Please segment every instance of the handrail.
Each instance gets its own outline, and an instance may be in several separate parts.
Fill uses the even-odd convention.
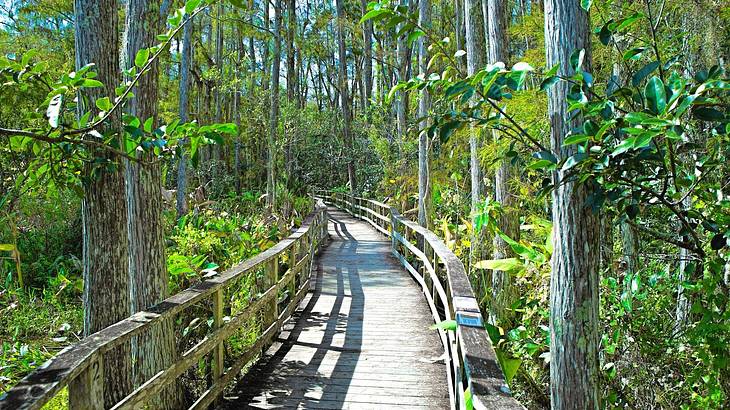
[[[139,312],[96,333],[65,349],[26,377],[0,398],[0,409],[39,409],[50,400],[63,388],[69,386],[70,409],[104,409],[103,391],[104,353],[123,343],[128,343],[132,337],[209,298],[213,307],[213,330],[179,357],[173,364],[155,375],[116,404],[113,409],[135,409],[141,407],[211,352],[212,383],[190,408],[205,409],[220,396],[224,389],[242,369],[268,348],[282,326],[309,291],[313,258],[327,238],[327,208],[319,199],[314,210],[296,231],[267,250],[210,279],[201,282],[170,297],[145,311]],[[230,320],[223,316],[225,309],[233,310],[232,306],[225,307],[224,294],[226,289],[247,273],[256,272],[262,268],[266,271],[263,285],[267,289],[239,312],[232,312]],[[255,342],[238,357],[231,358],[234,364],[226,370],[224,361],[226,352],[223,344],[248,321],[260,316],[262,331]],[[285,308],[279,313],[281,299],[279,294],[288,289]],[[279,263],[285,259],[288,270],[279,275]]]
[[[317,192],[318,197],[328,204],[336,206],[357,218],[365,220],[382,233],[391,238],[393,254],[420,285],[427,300],[435,322],[457,320],[456,332],[438,330],[446,355],[446,368],[452,409],[464,409],[470,393],[473,409],[525,409],[511,394],[484,325],[484,321],[466,271],[462,263],[434,233],[405,218],[394,208],[383,203],[342,193]]]

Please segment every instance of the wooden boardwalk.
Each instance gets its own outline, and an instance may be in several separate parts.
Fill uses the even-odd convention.
[[[228,409],[261,408],[352,409],[402,408],[417,409],[446,409],[450,407],[442,344],[436,331],[428,329],[433,320],[421,289],[390,253],[390,241],[366,223],[353,218],[342,211],[331,209],[329,223],[330,243],[318,258],[315,289],[303,303],[304,309],[296,315],[261,361],[224,396],[219,408]]]

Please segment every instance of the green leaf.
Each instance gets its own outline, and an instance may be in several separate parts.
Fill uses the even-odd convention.
[[[651,132],[647,132],[642,134],[637,137],[633,144],[633,148],[636,149],[643,148],[650,145],[653,139],[657,134]]]
[[[613,33],[608,26],[612,23],[611,22],[610,20],[608,24],[607,22],[601,29],[599,33],[599,39],[602,44],[606,46],[608,46],[612,38]]]
[[[623,60],[627,61],[630,60],[638,60],[646,49],[646,47],[638,47],[629,50],[625,52],[623,56]]]
[[[202,2],[202,0],[188,0],[185,4],[185,12],[186,14],[190,14],[198,8]]]
[[[365,22],[366,21],[371,20],[375,21],[384,18],[388,13],[392,13],[390,10],[386,9],[373,9],[368,12],[360,19],[359,24],[361,24]]]
[[[654,113],[660,115],[665,114],[667,102],[666,99],[666,91],[663,82],[658,76],[653,76],[647,83],[645,89],[645,94],[647,101],[649,110]]]
[[[391,88],[386,97],[386,103],[390,103],[393,99],[394,96],[396,92],[406,87],[406,83],[401,82]]]
[[[152,127],[154,118],[152,117],[151,117],[147,119],[144,124],[143,127],[144,132],[149,133],[153,132],[152,131]]]
[[[86,79],[81,83],[81,87],[88,88],[94,88],[103,87],[103,83],[100,81],[93,79]]]
[[[575,72],[579,71],[582,66],[585,56],[585,49],[579,49],[581,50],[576,50],[571,54],[570,59],[571,66]]]
[[[558,76],[551,76],[546,78],[541,82],[540,87],[540,91],[544,91],[548,89],[553,85],[557,83],[560,79]]]
[[[575,134],[577,135],[572,135],[566,138],[564,142],[563,141],[563,146],[565,146],[582,143],[591,139],[592,138],[588,135],[580,134]]]
[[[483,260],[475,263],[474,266],[477,269],[485,269],[501,271],[511,271],[515,270],[522,269],[524,266],[520,260],[516,258],[504,258],[506,259],[488,260]]]
[[[149,49],[145,48],[143,48],[138,51],[135,57],[135,64],[138,68],[142,68],[147,63],[149,59],[150,53]]]
[[[0,251],[14,251],[16,248],[14,244],[0,244]]]
[[[467,387],[464,392],[464,402],[465,410],[473,410],[474,406],[473,405],[473,398],[469,387]]]
[[[246,8],[242,0],[229,0],[231,4],[235,7],[242,8]]]
[[[110,97],[104,97],[97,99],[95,103],[97,108],[101,110],[106,112],[110,110],[113,106],[109,98]]]
[[[447,320],[435,324],[429,327],[432,331],[438,329],[455,331],[457,327],[457,322],[454,320]]]
[[[554,164],[557,164],[558,160],[557,159],[553,153],[549,151],[540,151],[532,154],[533,157],[542,160],[546,160]]]
[[[507,357],[506,353],[499,349],[494,349],[505,377],[506,382],[509,384],[516,374],[523,360],[516,358],[511,358]]]
[[[616,31],[620,31],[628,27],[638,20],[644,17],[646,17],[641,13],[636,13],[622,20],[617,21],[617,24],[618,23],[614,29]]]
[[[411,32],[408,36],[407,40],[408,44],[412,44],[421,37],[425,35],[426,34],[422,31],[418,30]]]
[[[592,0],[581,0],[581,6],[585,11],[589,11],[592,4]]]
[[[614,157],[619,155],[633,148],[636,140],[636,137],[630,137],[618,144],[616,147],[613,151],[611,155],[612,156]]]
[[[548,160],[539,160],[530,164],[525,168],[533,170],[539,169],[550,168],[554,163]]]
[[[654,61],[646,65],[632,76],[632,85],[635,87],[639,86],[644,79],[659,67],[659,61]]]
[[[723,113],[713,108],[705,107],[698,107],[692,111],[693,115],[700,120],[712,122],[717,121],[722,121],[725,117]]]
[[[441,126],[440,129],[439,137],[442,143],[446,142],[454,131],[458,129],[462,124],[458,121],[449,121]]]

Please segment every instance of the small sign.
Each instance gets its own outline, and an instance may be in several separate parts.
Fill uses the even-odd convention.
[[[474,327],[479,328],[483,328],[483,322],[481,316],[468,315],[461,313],[457,313],[456,317],[457,323],[460,326]]]

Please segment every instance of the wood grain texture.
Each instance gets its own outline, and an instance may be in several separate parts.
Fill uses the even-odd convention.
[[[263,359],[225,396],[221,408],[228,409],[255,408],[415,408],[445,409],[450,407],[447,378],[443,360],[431,360],[444,354],[438,332],[428,329],[433,320],[421,288],[390,254],[390,241],[375,231],[367,224],[357,220],[342,211],[331,210],[329,229],[331,242],[318,259],[318,269],[314,292],[306,307],[285,330]]]
[[[421,286],[434,317],[443,320],[459,317],[468,319],[472,323],[483,323],[481,312],[466,271],[460,259],[431,231],[405,218],[394,208],[381,203],[340,193],[324,194],[325,202],[339,206],[349,212],[353,204],[359,204],[361,209],[368,209],[370,214],[390,215],[388,227],[393,254]],[[522,405],[512,397],[485,329],[480,326],[475,327],[459,325],[456,335],[441,333],[442,345],[446,349],[448,361],[446,374],[449,388],[452,408],[462,408],[465,401],[465,385],[471,392],[474,409],[524,409]],[[383,230],[370,219],[359,216],[374,228]],[[425,275],[419,271],[418,266],[427,273],[429,265],[435,271]],[[433,281],[430,294],[427,281]],[[446,294],[439,294],[439,288]],[[437,269],[439,274],[433,275]],[[434,255],[431,260],[428,255]]]

